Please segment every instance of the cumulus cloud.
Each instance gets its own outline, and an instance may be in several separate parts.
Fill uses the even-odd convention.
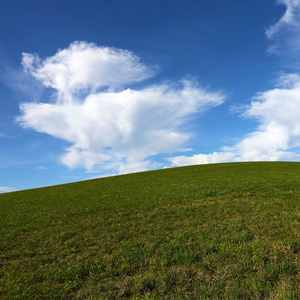
[[[61,158],[62,163],[72,168],[81,167],[91,170],[96,167],[123,173],[146,170],[156,166],[155,162],[151,162],[150,156],[184,150],[190,135],[184,128],[188,117],[192,115],[223,103],[225,97],[220,93],[210,92],[198,87],[195,82],[185,80],[179,83],[152,85],[138,90],[126,87],[130,84],[144,80],[154,75],[157,68],[149,67],[142,63],[139,58],[129,51],[98,46],[82,42],[74,42],[66,49],[60,50],[54,55],[43,60],[36,55],[24,53],[22,62],[24,69],[44,85],[56,91],[56,99],[46,103],[29,102],[20,105],[22,114],[17,121],[25,128],[31,128],[35,130],[69,142],[71,144]]]
[[[126,84],[142,81],[155,75],[157,67],[149,67],[140,62],[140,59],[131,52],[126,50],[104,47],[99,47],[92,43],[80,42],[74,42],[66,49],[60,50],[54,55],[42,61],[37,54],[23,53],[22,63],[24,70],[32,75],[45,86],[54,89],[58,92],[58,99],[62,102],[72,102],[78,92],[91,89],[94,93],[98,88],[114,88],[122,86]]]
[[[296,150],[300,145],[300,77],[296,74],[288,74],[280,77],[278,84],[280,87],[263,92],[257,95],[242,115],[249,118],[254,118],[259,124],[257,130],[247,135],[240,141],[231,147],[223,147],[222,151],[209,154],[200,154],[189,157],[185,156],[172,157],[168,159],[175,166],[198,164],[212,163],[234,161],[269,161],[299,159],[300,155]]]

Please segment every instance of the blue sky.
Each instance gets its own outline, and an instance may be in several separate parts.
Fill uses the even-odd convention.
[[[0,192],[40,187],[105,176],[170,167],[208,163],[248,161],[300,160],[300,64],[299,60],[300,40],[300,0],[253,0],[249,1],[223,0],[210,1],[194,0],[185,1],[179,0],[100,0],[0,0]]]

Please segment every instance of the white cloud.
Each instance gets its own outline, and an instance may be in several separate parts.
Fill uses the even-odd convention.
[[[179,156],[168,158],[166,159],[172,163],[172,166],[178,166],[195,165],[200,164],[219,163],[224,162],[235,161],[236,158],[234,153],[230,152],[213,152],[215,153],[207,154],[196,154],[192,156]]]
[[[257,130],[245,136],[242,140],[231,147],[223,147],[221,152],[217,152],[210,154],[202,154],[194,155],[190,157],[186,156],[172,157],[168,159],[175,166],[234,161],[256,161],[289,160],[291,159],[298,160],[300,155],[294,150],[300,146],[300,77],[295,76],[295,74],[287,75],[281,77],[281,86],[285,86],[290,88],[277,88],[258,94],[247,108],[243,115],[247,117],[256,119],[259,124]]]
[[[268,38],[272,38],[282,30],[284,30],[288,27],[293,26],[299,26],[300,6],[300,0],[278,0],[277,2],[278,4],[282,4],[286,6],[286,10],[284,14],[278,22],[271,26],[266,30],[266,34]]]
[[[279,77],[276,83],[277,83],[277,87],[282,88],[284,88],[288,89],[293,88],[294,85],[297,85],[297,82],[300,82],[300,75],[296,73],[291,73],[289,74],[283,74],[280,76]]]
[[[57,90],[58,94],[58,99],[62,102],[73,102],[76,94],[81,91],[88,90],[94,92],[100,88],[114,88],[122,86],[126,84],[142,81],[155,75],[158,67],[148,67],[141,63],[139,58],[129,51],[125,50],[106,47],[99,47],[92,43],[80,42],[74,42],[66,49],[60,50],[54,55],[42,61],[38,56],[34,54],[23,53],[22,63],[24,70],[32,75],[45,86]]]
[[[292,56],[296,55],[297,57],[300,49],[300,39],[299,35],[300,25],[300,0],[278,0],[277,3],[282,4],[286,6],[286,10],[284,14],[278,22],[268,28],[265,33],[268,39],[272,41],[272,42],[268,50],[269,52],[285,56]],[[291,59],[295,60],[295,56]]]
[[[221,104],[224,100],[224,96],[219,93],[209,92],[198,87],[194,82],[184,81],[179,84],[164,84],[147,87],[139,90],[131,89],[122,89],[123,86],[146,79],[154,74],[154,69],[146,66],[133,54],[125,50],[99,47],[83,42],[77,42],[70,45],[68,49],[60,50],[53,56],[43,60],[32,54],[23,54],[23,61],[24,69],[45,85],[57,91],[57,100],[52,103],[23,103],[20,107],[22,115],[17,119],[24,128],[31,128],[39,132],[45,133],[69,142],[70,146],[61,159],[62,163],[72,168],[81,167],[91,170],[96,167],[119,173],[123,173],[146,170],[156,166],[149,157],[155,155],[183,150],[190,135],[184,128],[188,117],[196,113]],[[84,98],[81,91],[85,93]]]
[[[1,186],[0,187],[0,193],[6,193],[10,192],[17,191],[17,189],[9,187]]]

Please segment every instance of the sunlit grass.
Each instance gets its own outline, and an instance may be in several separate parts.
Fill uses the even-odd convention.
[[[136,299],[206,299],[300,299],[300,237],[300,163],[269,162],[265,163],[241,163],[206,165],[162,170],[100,179],[46,188],[4,194],[0,195],[0,298],[7,299],[114,299],[124,297]]]

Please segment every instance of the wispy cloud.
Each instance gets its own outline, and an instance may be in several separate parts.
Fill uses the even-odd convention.
[[[277,0],[277,4],[282,4],[286,6],[286,10],[284,14],[277,23],[274,24],[269,27],[266,31],[266,35],[269,39],[273,38],[283,30],[290,30],[294,27],[298,27],[300,23],[299,17],[300,15],[300,1],[298,0]]]
[[[268,50],[270,52],[282,56],[286,62],[291,67],[299,69],[300,67],[299,53],[300,49],[300,34],[299,36],[300,28],[300,0],[278,0],[277,3],[282,4],[286,6],[286,10],[284,14],[279,21],[268,28],[265,33],[267,37],[271,43]]]
[[[37,166],[36,169],[41,170],[46,170],[49,168],[42,166]]]
[[[119,173],[133,172],[154,168],[157,164],[150,160],[150,156],[178,151],[183,151],[191,134],[184,129],[188,117],[192,115],[223,103],[225,97],[222,93],[210,92],[200,87],[193,81],[183,80],[182,82],[153,85],[138,90],[126,87],[130,84],[145,80],[156,73],[157,67],[149,67],[142,63],[139,58],[129,51],[109,48],[105,48],[83,42],[74,42],[69,48],[60,50],[53,56],[43,60],[36,55],[28,54],[23,55],[23,68],[46,86],[55,90],[57,96],[54,103],[23,103],[20,107],[23,114],[17,119],[24,128],[31,128],[37,131],[68,141],[70,145],[61,159],[62,163],[72,168],[81,167],[91,170],[98,168]]]

